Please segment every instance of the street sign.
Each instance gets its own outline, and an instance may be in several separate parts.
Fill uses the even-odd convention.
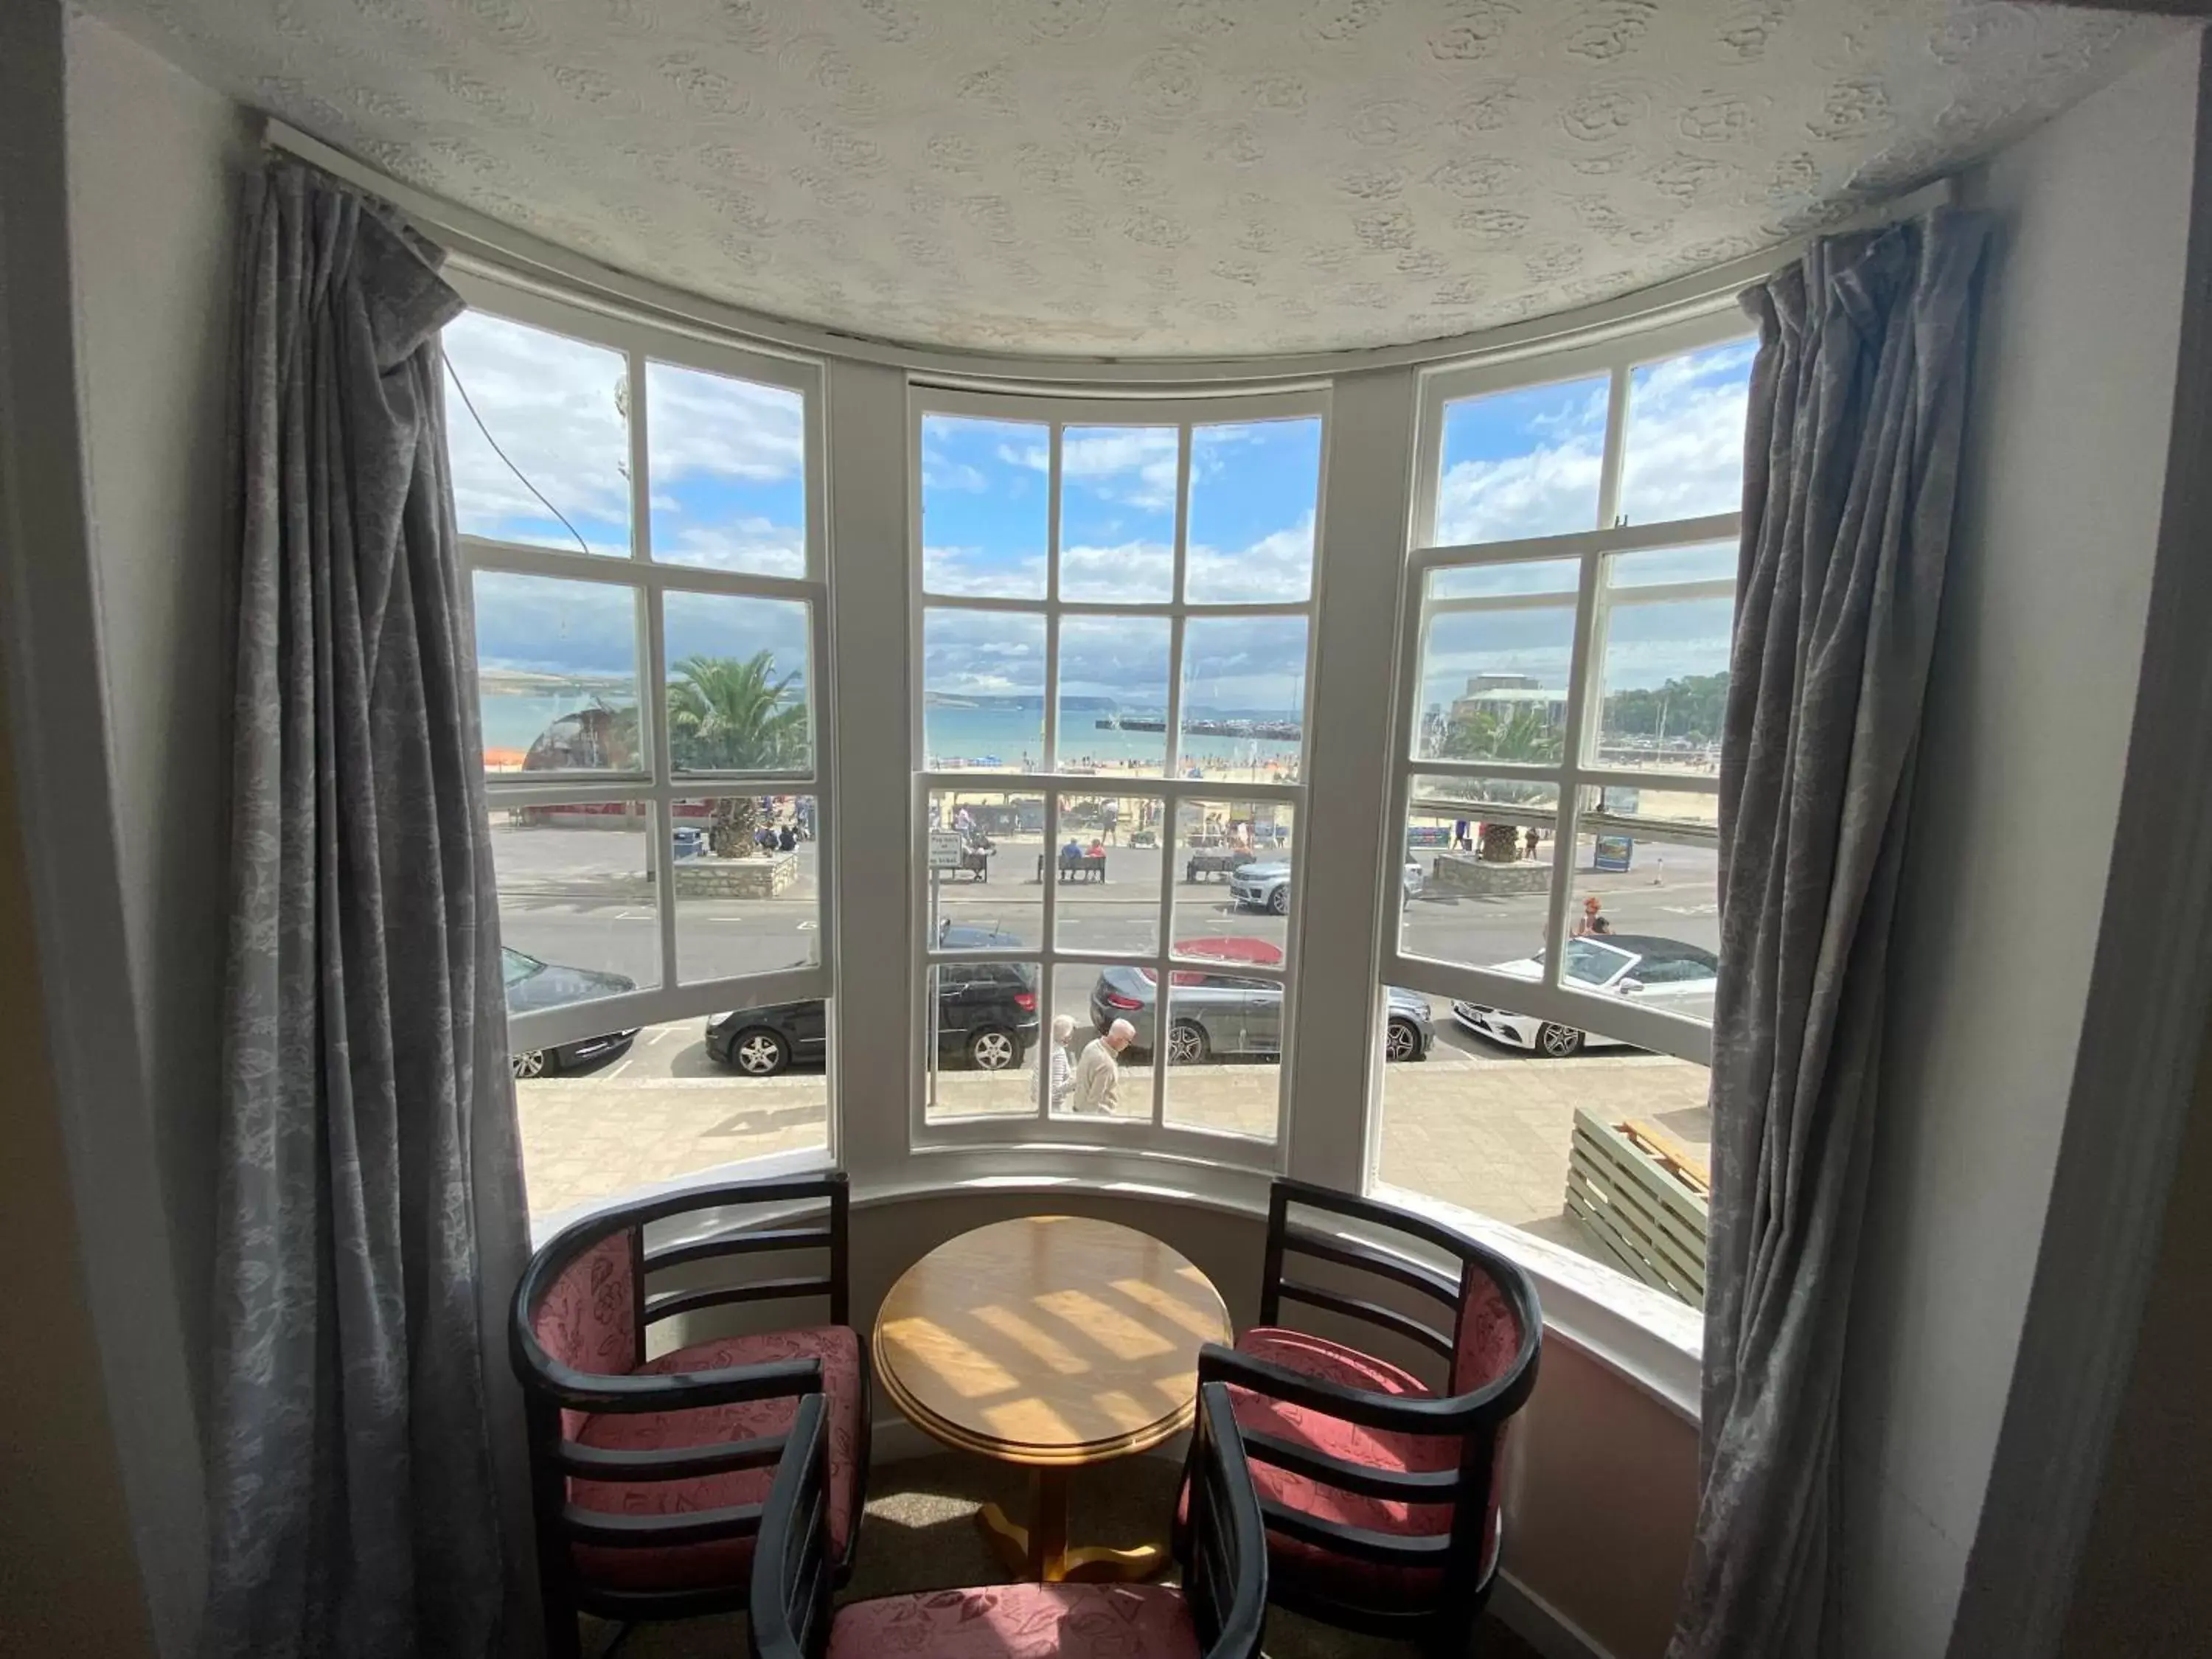
[[[1594,867],[1600,872],[1620,872],[1630,871],[1632,863],[1633,841],[1630,836],[1614,834],[1607,834],[1595,836]]]
[[[933,830],[928,832],[928,867],[933,871],[957,869],[961,868],[965,848],[965,836],[962,831],[956,830]]]

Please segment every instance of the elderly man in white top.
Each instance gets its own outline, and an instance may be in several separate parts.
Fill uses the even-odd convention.
[[[1084,1050],[1076,1067],[1070,1104],[1072,1111],[1080,1114],[1112,1114],[1117,1108],[1118,1073],[1117,1055],[1134,1039],[1134,1028],[1127,1020],[1116,1019],[1103,1036],[1094,1039]]]

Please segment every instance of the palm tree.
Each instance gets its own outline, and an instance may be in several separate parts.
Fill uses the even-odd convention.
[[[692,654],[676,665],[679,678],[671,684],[667,702],[672,761],[678,770],[769,770],[804,765],[809,754],[808,710],[805,702],[785,702],[784,695],[799,677],[794,672],[775,678],[773,652],[763,650],[745,659]],[[742,857],[755,852],[756,799],[749,794],[717,799],[709,828],[709,846],[717,856]]]
[[[1453,717],[1443,736],[1438,752],[1445,758],[1557,764],[1564,756],[1564,733],[1539,708],[1522,705],[1507,715],[1494,708],[1475,708]],[[1480,857],[1486,862],[1514,863],[1519,857],[1522,831],[1514,824],[1486,820],[1483,826]],[[1510,799],[1522,792],[1499,781],[1486,784],[1485,791],[1495,799]]]

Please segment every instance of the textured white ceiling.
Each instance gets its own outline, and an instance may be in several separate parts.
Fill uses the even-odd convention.
[[[1389,343],[1460,332],[1615,295],[1743,253],[1943,172],[2082,95],[2160,26],[2045,8],[1939,0],[96,0],[97,9],[201,78],[421,187],[633,272],[781,316],[913,343],[1053,354],[1241,355]]]

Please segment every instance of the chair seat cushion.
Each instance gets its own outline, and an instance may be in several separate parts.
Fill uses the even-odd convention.
[[[823,1361],[830,1455],[829,1496],[832,1553],[842,1558],[854,1521],[863,1401],[858,1338],[849,1327],[822,1326],[713,1340],[669,1352],[640,1367],[637,1375],[670,1375],[810,1358]],[[575,1437],[582,1445],[610,1450],[656,1450],[751,1439],[787,1431],[795,1413],[795,1400],[787,1397],[659,1413],[591,1414]],[[754,1544],[748,1537],[678,1547],[635,1548],[578,1544],[574,1550],[577,1569],[588,1583],[629,1591],[726,1588],[744,1595]],[[607,1481],[571,1478],[568,1500],[578,1508],[630,1515],[674,1515],[763,1503],[775,1473],[771,1466],[665,1481]]]
[[[826,1659],[878,1659],[881,1655],[915,1654],[932,1659],[1199,1659],[1200,1646],[1181,1591],[1164,1586],[1024,1583],[886,1597],[850,1604],[836,1613]]]
[[[1231,1386],[1231,1409],[1243,1431],[1267,1433],[1339,1459],[1388,1472],[1432,1472],[1456,1468],[1461,1450],[1457,1437],[1422,1436],[1370,1428]],[[1431,1536],[1449,1531],[1454,1511],[1451,1504],[1412,1504],[1349,1492],[1261,1461],[1256,1455],[1250,1466],[1261,1500],[1338,1524],[1385,1534]],[[1304,1586],[1334,1599],[1382,1607],[1432,1599],[1441,1583],[1435,1570],[1394,1568],[1361,1562],[1274,1531],[1269,1536],[1276,1582]],[[1236,1345],[1240,1352],[1334,1384],[1386,1395],[1426,1396],[1432,1391],[1408,1372],[1372,1356],[1307,1333],[1261,1326],[1248,1332]],[[1486,1573],[1497,1546],[1493,1480],[1491,1528],[1483,1565]]]

